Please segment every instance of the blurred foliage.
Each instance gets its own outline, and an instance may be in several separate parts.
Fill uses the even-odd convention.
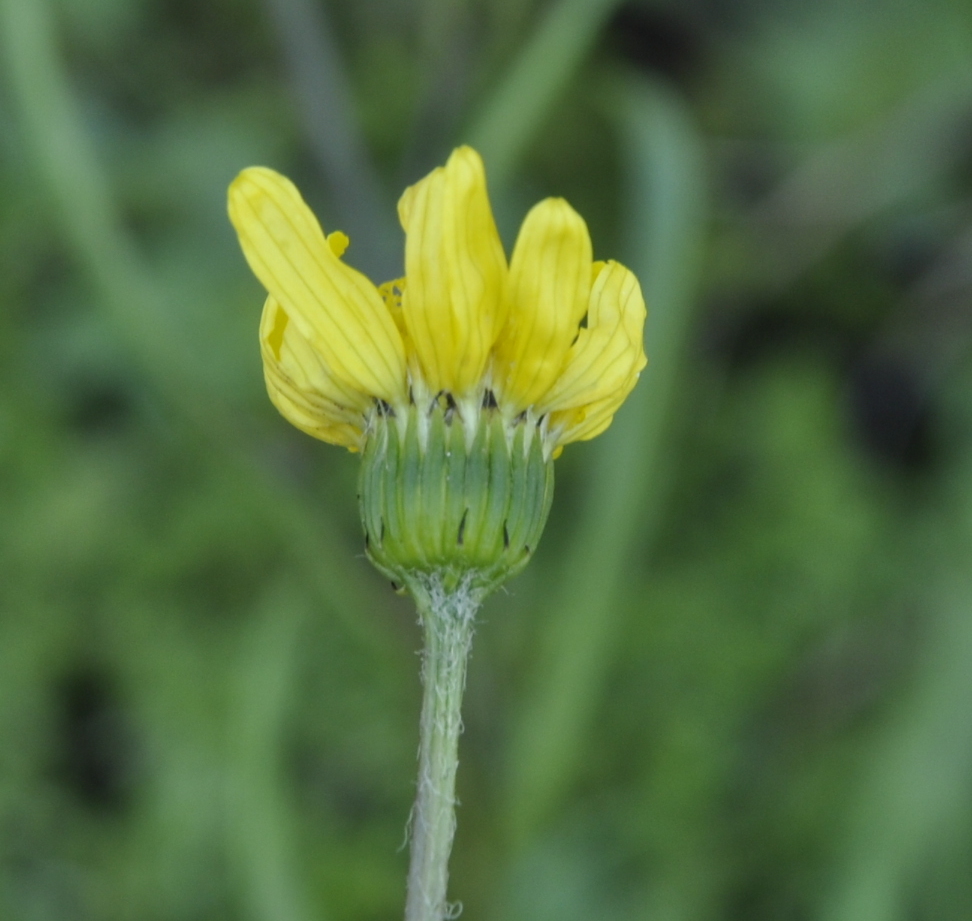
[[[362,559],[353,456],[302,437],[274,414],[263,392],[255,330],[262,299],[225,221],[224,189],[240,167],[265,162],[294,177],[327,226],[352,232],[351,264],[389,278],[401,270],[394,195],[468,138],[484,150],[500,227],[509,245],[524,210],[543,194],[565,195],[589,220],[598,256],[618,255],[640,273],[649,301],[649,370],[608,434],[558,460],[558,499],[535,563],[485,608],[469,675],[452,889],[470,917],[504,921],[961,921],[972,916],[972,160],[972,7],[961,0],[790,3],[786,0],[358,0],[0,0],[0,917],[14,921],[377,921],[400,916],[407,862],[402,842],[413,790],[419,692],[415,616]]]

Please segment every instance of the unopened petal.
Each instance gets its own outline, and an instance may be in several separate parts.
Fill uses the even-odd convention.
[[[307,341],[320,356],[334,378],[347,387],[397,404],[406,398],[405,352],[402,340],[374,285],[365,276],[343,263],[338,256],[348,239],[338,232],[326,240],[318,222],[291,181],[270,169],[258,167],[244,170],[231,185],[229,193],[229,214],[250,267]]]
[[[366,413],[374,402],[368,395],[349,388],[332,374],[318,351],[303,335],[299,327],[273,297],[269,296],[265,304],[260,326],[260,340],[266,384],[271,401],[289,422],[309,434],[324,441],[357,450],[362,440]]]
[[[505,319],[506,260],[489,203],[483,165],[478,153],[464,146],[454,151],[445,167],[440,167],[406,191],[399,202],[399,215],[406,234],[405,268],[407,281],[403,299],[403,318],[425,379],[433,391],[446,390],[460,396],[472,390],[482,378],[493,345]]]
[[[630,392],[646,362],[643,347],[643,332],[646,310],[638,281],[629,270],[615,262],[607,262],[597,276],[590,297],[587,327],[582,329],[570,350],[561,375],[536,408],[537,413],[551,413],[551,428],[558,427],[562,432],[560,443],[593,437],[607,427],[613,415]]]
[[[494,379],[498,398],[516,414],[537,402],[552,386],[560,373],[583,316],[587,312],[592,284],[592,252],[589,234],[584,220],[562,199],[550,198],[534,206],[524,220],[511,258],[508,293],[509,310],[505,327],[496,345]]]

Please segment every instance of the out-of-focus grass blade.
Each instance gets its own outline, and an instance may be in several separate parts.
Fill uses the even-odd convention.
[[[389,649],[389,637],[367,613],[380,605],[341,560],[346,555],[339,537],[324,518],[311,516],[300,496],[264,472],[255,454],[264,439],[258,431],[244,431],[236,411],[202,382],[202,377],[185,358],[178,334],[168,322],[165,299],[124,230],[106,175],[78,115],[81,110],[58,55],[53,17],[48,0],[0,0],[0,60],[5,66],[9,87],[27,138],[36,155],[39,177],[45,182],[62,221],[64,233],[79,262],[92,278],[109,322],[123,336],[133,356],[151,380],[151,385],[190,426],[220,452],[228,474],[241,478],[240,495],[254,501],[260,512],[282,531],[323,599],[352,635],[375,651]]]
[[[634,540],[651,542],[665,495],[665,425],[691,319],[705,219],[705,186],[701,143],[683,103],[671,93],[633,76],[621,89],[620,111],[628,163],[627,193],[633,210],[628,261],[643,283],[650,311],[645,340],[650,362],[634,392],[607,433],[592,444],[588,494],[576,522],[576,537],[563,562],[559,588],[545,619],[540,651],[532,670],[533,679],[513,730],[509,762],[510,784],[506,806],[509,828],[516,844],[524,844],[567,794],[583,755],[584,736],[600,700],[623,619],[617,603]]]
[[[598,37],[600,28],[620,0],[560,0],[546,15],[535,34],[519,55],[508,75],[489,98],[467,134],[468,140],[483,156],[488,168],[490,181],[497,188],[504,187],[529,143],[543,125],[543,118]]]
[[[926,648],[917,665],[913,688],[869,750],[869,762],[860,779],[858,794],[853,798],[846,847],[837,849],[837,880],[819,915],[822,921],[901,921],[912,916],[910,907],[913,890],[942,849],[966,835],[972,810],[972,664],[972,615],[969,602],[972,595],[967,554],[972,541],[966,537],[964,567],[961,558],[952,571],[965,576],[949,575],[933,601]],[[942,559],[956,559],[945,547],[930,566],[937,567]],[[966,534],[972,521],[972,509],[966,509]],[[934,535],[929,535],[929,547],[936,546]]]
[[[297,879],[299,863],[293,829],[293,813],[286,800],[282,772],[282,734],[292,690],[295,653],[307,602],[293,589],[277,590],[269,594],[255,613],[254,623],[245,631],[236,669],[231,672],[230,702],[229,795],[227,806],[228,850],[234,860],[230,870],[236,875],[238,887],[245,897],[247,918],[256,921],[322,921],[324,914],[318,911],[311,915]]]
[[[759,273],[774,287],[781,290],[794,282],[804,271],[827,255],[847,234],[874,217],[929,194],[949,171],[956,169],[967,151],[962,129],[972,98],[972,73],[934,82],[921,88],[881,120],[820,146],[786,177],[748,215],[755,251],[763,256],[752,260]]]

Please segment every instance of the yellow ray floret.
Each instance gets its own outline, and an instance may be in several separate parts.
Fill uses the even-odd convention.
[[[360,448],[366,417],[374,401],[366,394],[347,387],[335,377],[320,354],[271,295],[266,300],[260,327],[260,343],[268,392],[273,403],[291,423],[314,437],[355,450]]]
[[[406,190],[399,202],[399,217],[406,235],[405,252],[406,285],[402,304],[405,322],[423,374],[432,391],[446,390],[461,398],[475,389],[482,378],[492,347],[505,319],[506,260],[490,206],[482,160],[474,150],[464,146],[453,153],[446,164]]]
[[[520,230],[508,268],[491,210],[482,160],[471,148],[461,147],[439,168],[405,191],[398,205],[405,236],[405,277],[378,287],[341,260],[349,239],[338,231],[327,236],[291,182],[268,168],[245,169],[230,186],[229,212],[248,263],[269,293],[259,331],[266,381],[272,401],[289,421],[312,436],[356,450],[364,447],[374,413],[393,413],[404,420],[412,403],[449,394],[462,414],[474,416],[495,404],[508,426],[539,425],[547,453],[571,441],[590,439],[606,429],[645,365],[642,337],[646,309],[636,277],[618,262],[595,262],[585,221],[562,199],[547,199],[531,209]],[[462,419],[471,432],[478,419]]]
[[[592,282],[591,242],[585,222],[563,199],[547,199],[532,208],[523,223],[514,248],[510,268],[508,324],[496,346],[496,393],[518,413],[534,404],[551,388],[561,371],[568,351],[588,308]]]
[[[271,170],[257,167],[242,171],[229,189],[229,214],[250,267],[302,335],[321,356],[333,376],[347,387],[391,402],[402,399],[406,393],[405,354],[401,337],[374,285],[367,278],[341,261],[336,252],[346,241],[343,235],[335,240],[336,248],[329,245],[317,220],[290,181]]]
[[[587,327],[580,330],[557,380],[539,402],[535,410],[539,415],[550,413],[550,424],[560,444],[592,438],[603,431],[634,386],[646,362],[642,341],[646,310],[638,281],[628,269],[616,262],[608,262],[598,271],[590,296]]]

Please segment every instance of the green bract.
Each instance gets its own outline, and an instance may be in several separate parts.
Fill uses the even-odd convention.
[[[523,568],[535,550],[547,518],[553,492],[553,460],[544,459],[543,443],[536,426],[525,421],[508,424],[497,410],[483,409],[475,429],[466,429],[453,407],[440,398],[427,412],[411,405],[405,415],[378,414],[365,440],[359,484],[359,501],[368,555],[374,564],[396,584],[408,587],[435,575],[447,591],[463,582],[483,596]]]

